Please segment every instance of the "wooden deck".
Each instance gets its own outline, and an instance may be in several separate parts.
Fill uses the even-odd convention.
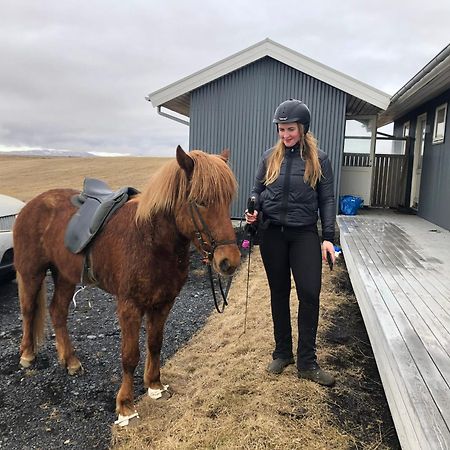
[[[400,215],[392,212],[371,214],[370,210],[365,214],[354,216],[338,216],[342,249],[350,277],[368,333],[398,436],[403,449],[450,449],[450,232],[415,216]]]

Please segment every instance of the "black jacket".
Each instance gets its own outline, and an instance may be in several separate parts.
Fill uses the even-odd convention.
[[[279,177],[272,183],[266,186],[263,182],[266,172],[268,158],[274,148],[268,150],[263,154],[256,173],[255,182],[251,195],[255,197],[257,210],[262,211],[264,221],[268,220],[274,224],[294,227],[311,225],[317,223],[319,211],[322,225],[322,238],[333,242],[335,233],[335,204],[333,171],[327,155],[319,149],[319,158],[322,170],[322,176],[315,189],[308,184],[304,182],[305,161],[301,158],[298,146],[291,148],[286,148],[286,153],[281,165]]]

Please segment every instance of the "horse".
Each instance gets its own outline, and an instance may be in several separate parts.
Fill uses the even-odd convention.
[[[134,405],[133,377],[140,358],[139,345],[139,333],[143,316],[146,320],[147,352],[144,373],[144,384],[151,398],[170,397],[170,389],[160,381],[160,356],[164,325],[175,300],[188,276],[190,247],[191,242],[219,275],[230,277],[240,263],[240,254],[230,216],[230,206],[237,190],[236,178],[228,165],[229,151],[224,149],[220,155],[209,154],[199,150],[186,152],[178,145],[175,157],[152,176],[144,190],[131,198],[115,212],[89,246],[89,260],[98,286],[116,297],[121,336],[122,382],[116,398],[117,425],[127,425],[132,418],[139,417]],[[82,366],[74,351],[67,329],[68,310],[83,269],[84,255],[71,253],[64,245],[65,229],[76,210],[70,199],[79,192],[71,189],[52,189],[41,194],[29,201],[20,212],[14,225],[14,263],[16,268],[23,332],[20,347],[20,364],[24,369],[31,366],[43,341],[47,306],[45,282],[46,273],[49,269],[54,282],[54,293],[48,308],[55,335],[58,359],[71,376],[82,371]]]

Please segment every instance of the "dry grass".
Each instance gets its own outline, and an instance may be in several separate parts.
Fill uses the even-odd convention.
[[[169,159],[148,157],[74,158],[59,157],[51,158],[11,156],[0,156],[0,193],[12,196],[27,201],[46,190],[54,188],[72,188],[80,190],[85,177],[99,178],[109,183],[111,188],[116,189],[123,186],[132,186],[138,189],[143,189],[150,175]]]
[[[338,264],[332,274],[324,268],[321,313],[318,340],[318,360],[338,377],[336,387],[328,389],[297,378],[294,366],[290,366],[282,376],[270,376],[264,372],[272,351],[273,340],[268,287],[257,246],[252,255],[248,311],[245,302],[247,267],[245,260],[235,278],[229,296],[229,306],[223,315],[213,314],[203,329],[162,368],[162,381],[169,383],[174,394],[169,401],[156,402],[144,397],[137,405],[141,418],[136,425],[125,429],[113,429],[113,444],[116,449],[326,449],[384,449],[397,448],[397,442],[368,341],[343,261]],[[26,200],[47,189],[57,187],[72,187],[80,190],[84,176],[103,178],[113,188],[130,185],[142,190],[149,177],[168,158],[58,158],[0,157],[0,192]],[[245,313],[247,316],[247,330],[243,335]],[[296,311],[296,299],[292,298],[292,311]]]
[[[179,351],[162,369],[162,381],[169,383],[175,395],[167,402],[156,402],[144,397],[138,405],[141,420],[132,428],[115,430],[115,449],[289,449],[294,448],[317,449],[341,449],[354,448],[354,443],[361,441],[338,424],[330,406],[331,402],[328,389],[297,378],[295,367],[291,366],[280,376],[269,376],[264,370],[270,359],[273,340],[268,286],[257,246],[252,254],[246,331],[243,335],[244,326],[247,268],[244,264],[233,282],[229,300],[230,305],[223,315],[213,314],[206,325],[191,341],[188,346]],[[342,276],[346,266],[341,262],[332,275],[324,272],[324,286],[322,298],[322,320],[318,343],[318,357],[323,363],[330,358],[332,351],[323,339],[329,325],[324,316],[333,316],[341,303],[347,301],[344,294],[336,293],[332,279]],[[336,356],[345,358],[346,346],[338,346]],[[292,310],[296,312],[296,299],[292,298]],[[346,375],[354,377],[362,377],[357,372]],[[335,391],[340,389],[338,381]]]

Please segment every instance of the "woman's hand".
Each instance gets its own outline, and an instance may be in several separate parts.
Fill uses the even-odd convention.
[[[257,220],[258,212],[256,209],[253,214],[250,214],[247,209],[245,212],[245,217],[247,225],[248,224],[252,224],[256,222]]]
[[[333,243],[329,241],[324,240],[322,244],[322,259],[323,261],[327,261],[327,254],[328,252],[334,265],[335,262],[335,251]]]

